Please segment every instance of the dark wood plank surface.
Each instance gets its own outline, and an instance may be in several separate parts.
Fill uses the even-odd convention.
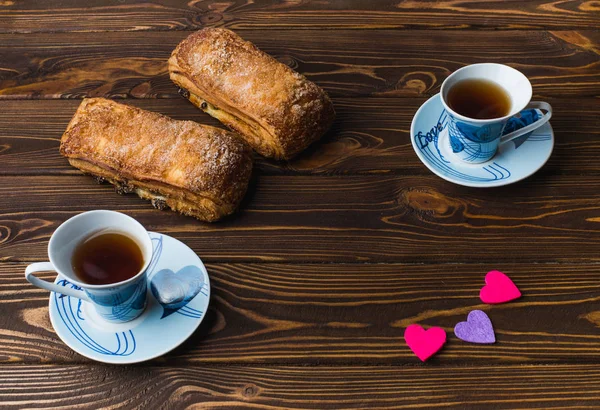
[[[421,31],[416,35],[410,31],[381,30],[365,32],[358,30],[334,30],[323,33],[313,30],[286,30],[270,31],[268,37],[258,29],[238,32],[245,38],[319,84],[333,96],[366,96],[411,97],[436,94],[446,76],[464,65],[483,61],[507,63],[520,70],[530,78],[537,98],[558,97],[600,97],[600,61],[598,53],[600,31]],[[78,98],[89,96],[151,98],[177,97],[177,90],[168,77],[166,61],[177,43],[187,36],[189,32],[135,32],[28,34],[0,34],[0,98]]]
[[[47,240],[61,222],[80,212],[95,209],[110,209],[124,212],[134,217],[150,230],[167,233],[187,243],[207,261],[372,262],[469,262],[478,261],[597,262],[600,258],[600,193],[597,176],[560,176],[540,174],[513,186],[490,190],[452,186],[435,176],[356,176],[334,177],[292,176],[258,176],[240,212],[218,223],[206,224],[171,212],[154,210],[148,202],[133,195],[119,196],[110,185],[98,185],[88,176],[46,176],[0,177],[1,238],[0,261],[33,261],[45,259]]]
[[[197,332],[182,346],[152,363],[172,366],[252,364],[341,365],[415,365],[418,361],[403,341],[403,331],[408,324],[416,322],[429,326],[442,326],[448,333],[448,344],[428,364],[434,367],[452,365],[596,363],[600,360],[600,298],[600,265],[515,263],[431,264],[237,264],[209,263],[207,267],[212,283],[212,301],[207,317]],[[88,363],[87,359],[71,351],[54,333],[47,313],[48,297],[46,292],[23,283],[24,263],[0,263],[0,293],[3,310],[0,320],[0,363]],[[494,268],[501,268],[512,277],[524,294],[524,298],[510,304],[491,306],[482,304],[478,297],[486,272]],[[498,342],[494,345],[478,345],[461,342],[452,333],[453,328],[473,309],[484,309],[493,320]],[[43,274],[49,280],[53,274]]]
[[[42,4],[33,0],[6,0],[0,3],[0,32],[22,32],[93,31],[184,30],[197,29],[207,26],[223,26],[235,29],[249,29],[266,30],[287,28],[304,29],[336,29],[345,28],[368,29],[394,28],[399,29],[420,29],[424,28],[465,29],[496,28],[505,29],[544,28],[597,28],[600,23],[597,3],[593,1],[551,1],[547,0],[521,1],[496,0],[492,1],[458,1],[436,2],[423,0],[405,1],[375,0],[335,0],[272,2],[251,1],[200,1],[184,2],[173,0],[154,0],[141,3],[131,0],[112,2],[97,0],[86,1],[84,5],[78,0],[47,0]]]
[[[425,408],[480,409],[484,408],[503,409],[531,408],[546,409],[574,409],[595,408],[600,390],[600,365],[530,366],[513,365],[472,367],[462,366],[441,368],[413,367],[331,367],[327,366],[309,367],[278,366],[260,367],[233,366],[229,367],[122,367],[41,365],[24,367],[20,366],[0,366],[0,399],[5,409],[31,408],[109,408],[115,406],[126,408],[204,409],[208,408],[247,409],[408,409]]]
[[[252,408],[256,409],[395,408],[600,408],[600,334],[600,169],[598,164],[600,117],[600,6],[594,1],[337,1],[241,2],[153,0],[136,1],[0,0],[0,327],[0,408]],[[257,157],[253,181],[239,213],[217,224],[207,224],[168,212],[159,212],[136,196],[123,196],[72,169],[58,153],[60,135],[83,97],[103,96],[178,118],[220,126],[180,97],[167,75],[166,60],[175,45],[193,30],[208,26],[228,27],[325,88],[333,98],[338,116],[329,134],[292,162],[274,162]],[[48,293],[27,284],[22,276],[27,263],[45,260],[48,238],[60,223],[79,212],[98,208],[119,210],[135,217],[150,230],[164,232],[185,242],[206,261],[212,284],[211,305],[202,326],[182,346],[150,363],[123,367],[98,365],[73,352],[56,336],[48,317]],[[431,174],[414,155],[409,136],[413,114],[451,72],[467,64],[484,61],[506,63],[524,72],[532,81],[535,99],[549,101],[554,107],[555,152],[547,165],[535,175],[509,187],[485,190],[455,186]],[[403,330],[411,323],[444,327],[450,338],[441,353],[423,366],[402,341]],[[506,305],[486,306],[477,298],[486,271],[500,268],[513,277],[524,297]],[[484,309],[493,321],[498,341],[495,345],[467,344],[456,339],[451,329],[473,309]]]
[[[330,133],[291,162],[278,162],[255,156],[257,175],[340,175],[375,174],[430,175],[427,169],[416,156],[410,142],[410,125],[413,115],[426,98],[349,98],[339,97],[334,99],[337,116]],[[2,140],[0,147],[0,175],[79,175],[78,171],[70,166],[58,152],[61,136],[81,100],[0,100],[0,136]],[[556,138],[554,155],[542,170],[541,174],[600,174],[600,159],[598,104],[597,99],[547,99],[555,107],[552,125]],[[183,98],[169,99],[128,99],[121,102],[164,114],[180,120],[191,120],[219,127],[219,122],[199,110]]]

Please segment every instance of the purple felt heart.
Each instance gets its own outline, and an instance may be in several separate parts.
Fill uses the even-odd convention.
[[[495,343],[496,340],[492,324],[486,313],[480,310],[474,310],[469,313],[466,322],[461,322],[456,325],[454,331],[455,335],[460,339],[467,342],[486,344]]]

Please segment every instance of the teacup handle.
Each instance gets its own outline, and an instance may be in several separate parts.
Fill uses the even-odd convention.
[[[81,299],[90,302],[91,301],[84,291],[58,285],[41,279],[32,274],[36,272],[47,271],[56,271],[51,262],[42,262],[38,263],[35,263],[28,265],[25,271],[25,279],[35,286],[57,293]]]
[[[551,105],[545,102],[537,101],[531,101],[525,109],[538,109],[546,111],[544,115],[536,121],[524,127],[510,133],[502,136],[500,140],[500,144],[510,141],[523,135],[533,131],[548,122],[552,115],[552,109]]]

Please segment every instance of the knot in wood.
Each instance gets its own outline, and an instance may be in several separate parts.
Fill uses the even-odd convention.
[[[138,98],[143,98],[151,94],[152,90],[152,88],[150,82],[146,81],[145,81],[136,85],[136,86],[132,88],[130,92],[131,96]]]
[[[435,216],[446,216],[453,213],[455,205],[451,200],[437,191],[423,190],[415,190],[411,189],[403,192],[401,199],[406,205],[417,212],[431,214]]]
[[[254,397],[258,394],[258,390],[257,386],[253,385],[254,384],[251,384],[244,386],[242,390],[242,393],[245,398],[249,398]]]
[[[4,243],[5,242],[9,239],[11,232],[10,228],[7,226],[0,226],[0,243]]]
[[[297,69],[299,65],[298,63],[292,56],[288,55],[283,55],[278,57],[278,60],[282,63],[288,66],[293,69]]]
[[[224,16],[220,13],[216,12],[207,12],[209,13],[202,14],[200,17],[200,22],[203,24],[213,24],[218,22],[222,20]]]
[[[401,77],[397,83],[396,88],[401,90],[410,91],[411,94],[424,94],[434,86],[437,80],[437,79],[434,73],[426,72],[412,72],[408,73]]]

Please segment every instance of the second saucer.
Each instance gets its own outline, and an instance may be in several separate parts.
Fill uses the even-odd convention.
[[[472,187],[494,187],[511,184],[521,180],[531,175],[541,168],[548,160],[553,150],[554,144],[554,134],[550,123],[546,123],[531,134],[516,139],[500,146],[495,156],[486,162],[475,164],[466,163],[457,158],[452,152],[448,134],[448,115],[442,104],[440,95],[436,94],[424,103],[415,114],[411,126],[411,143],[417,155],[424,165],[435,174],[448,181],[461,185]]]

